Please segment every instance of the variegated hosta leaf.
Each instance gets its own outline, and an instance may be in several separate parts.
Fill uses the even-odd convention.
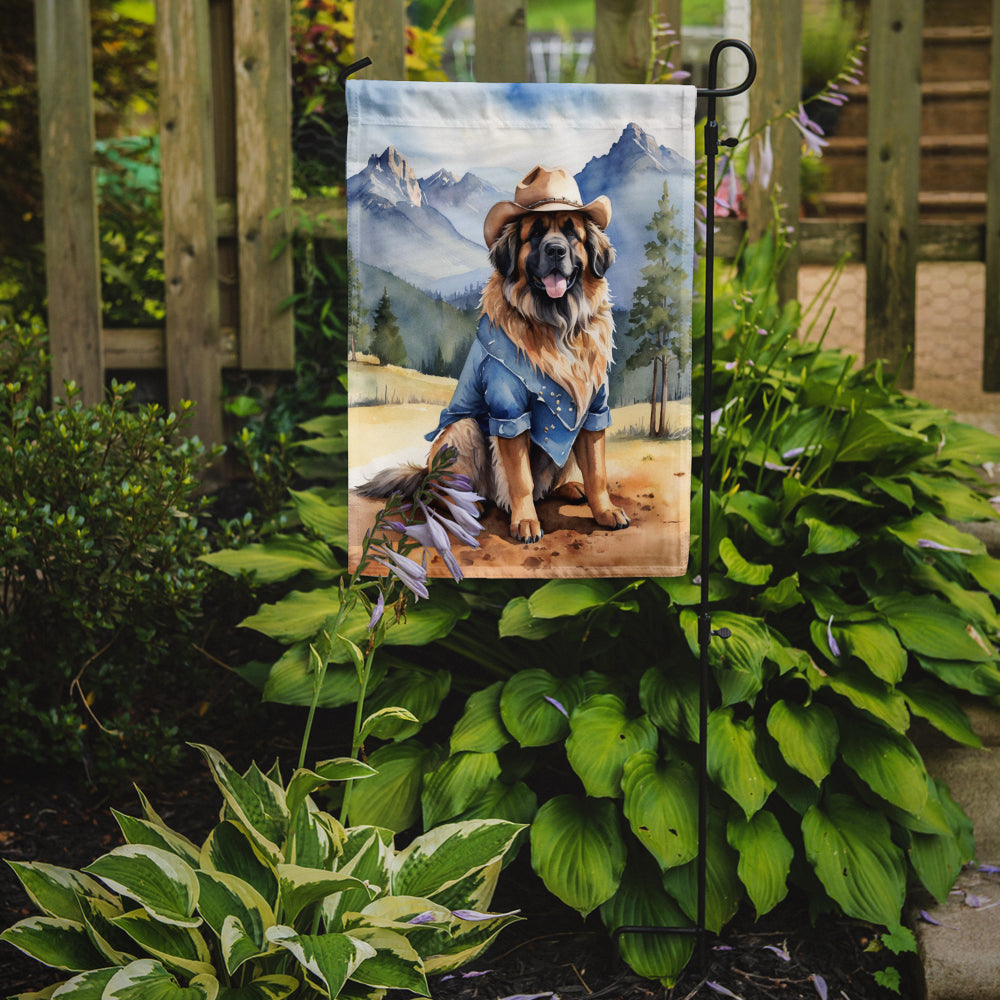
[[[375,955],[363,961],[350,978],[367,986],[388,989],[403,989],[424,997],[430,996],[421,957],[403,935],[390,929],[361,925],[350,932],[352,938],[368,943],[375,951]]]
[[[927,774],[920,755],[907,737],[855,718],[851,724],[850,738],[843,741],[841,753],[845,762],[874,792],[904,811],[918,816],[923,810],[928,796]]]
[[[207,974],[213,972],[210,952],[202,935],[194,929],[160,922],[153,918],[144,910],[138,909],[114,918],[112,922],[123,931],[148,953],[159,959],[168,967],[179,969],[190,975]]]
[[[489,910],[506,857],[503,857],[488,865],[475,871],[435,894],[435,901],[452,910],[467,908],[483,911]],[[519,839],[524,830],[523,826],[515,839]]]
[[[483,753],[496,752],[512,740],[503,724],[500,708],[500,696],[504,685],[502,681],[497,682],[475,693],[468,698],[463,715],[454,726],[450,743],[450,749],[452,754],[462,751],[471,751]]]
[[[901,849],[893,843],[888,822],[882,813],[867,807],[846,794],[833,794],[821,803],[810,808],[803,819],[802,827],[806,856],[826,890],[848,916],[883,925],[892,925],[899,922],[905,891],[905,866]]]
[[[664,891],[654,862],[638,856],[630,859],[617,892],[600,907],[600,915],[607,930],[612,933],[620,927],[690,927],[692,923],[674,900]],[[692,955],[695,937],[690,934],[626,934],[619,936],[619,950],[622,957],[637,974],[672,986]]]
[[[105,964],[123,966],[140,957],[139,950],[132,939],[122,932],[113,922],[115,918],[122,915],[124,911],[120,902],[110,903],[105,900],[88,896],[80,898],[84,921],[92,942],[105,958]]]
[[[231,767],[222,755],[212,748],[204,745],[195,744],[208,761],[214,779],[228,807],[239,821],[244,825],[271,863],[277,863],[281,854],[279,846],[286,836],[289,817],[283,788],[253,768],[246,776],[242,776]]]
[[[744,896],[744,890],[737,874],[737,857],[726,841],[725,824],[722,815],[714,811],[709,814],[707,828],[706,866],[705,927],[717,934],[733,916]],[[662,874],[663,887],[678,903],[687,916],[693,921],[697,919],[698,901],[698,859],[681,866],[670,869]]]
[[[371,892],[385,892],[389,886],[392,849],[391,832],[372,827],[352,827],[347,832],[337,869],[341,874],[353,876],[361,881],[366,888],[348,889],[324,899],[322,905],[324,925],[327,930],[343,930],[342,920],[344,913],[361,911],[371,901]]]
[[[288,975],[273,974],[259,977],[250,982],[238,987],[222,988],[217,1000],[284,1000],[294,994],[300,985],[300,980]]]
[[[264,931],[276,922],[273,910],[264,898],[248,883],[226,873],[198,871],[200,894],[198,908],[207,923],[221,940],[227,920],[238,920],[241,936],[250,939],[255,955],[266,950]],[[232,947],[226,949],[227,971],[232,975],[238,966],[250,956],[245,954],[245,948],[241,943],[239,961],[231,965]],[[230,940],[234,939],[235,929],[229,929]]]
[[[138,902],[151,916],[164,923],[185,927],[196,927],[201,921],[195,913],[199,891],[198,880],[192,867],[172,852],[142,844],[126,844],[113,850],[86,867],[85,871],[98,877],[112,890]]]
[[[424,969],[427,974],[440,974],[458,969],[479,957],[490,945],[503,928],[522,918],[515,912],[500,914],[479,914],[476,919],[465,919],[460,915],[468,911],[452,911],[454,918],[450,933],[440,931],[438,944],[424,958]],[[419,951],[419,941],[414,941]]]
[[[111,810],[127,842],[131,844],[142,844],[159,848],[173,853],[193,867],[197,866],[200,853],[200,849],[187,838],[164,826],[150,821],[129,816],[113,809]]]
[[[278,885],[277,876],[273,866],[250,836],[243,825],[232,821],[224,821],[216,826],[202,846],[199,868],[206,871],[217,871],[232,875],[251,885],[273,908],[277,905]]]
[[[795,850],[783,833],[775,816],[766,810],[761,810],[748,820],[743,817],[731,819],[727,829],[728,843],[740,853],[737,872],[759,917],[768,912],[788,894],[787,879]]]
[[[500,700],[501,715],[504,726],[523,747],[548,745],[563,739],[569,731],[569,716],[585,695],[582,680],[578,677],[561,679],[542,669],[529,669],[517,673],[505,683]]]
[[[777,784],[758,763],[756,752],[756,735],[753,718],[742,721],[734,720],[732,707],[713,709],[708,720],[707,766],[710,778],[739,804],[748,818],[761,808]]]
[[[216,1000],[219,994],[219,984],[215,977],[209,974],[197,976],[185,987],[180,986],[174,976],[158,962],[148,959],[141,959],[118,971],[109,981],[102,996],[102,1000]]]
[[[778,699],[772,706],[767,719],[767,729],[780,747],[782,756],[789,765],[808,777],[818,786],[830,772],[835,758],[839,737],[839,731],[833,712],[826,706],[815,701],[806,706]]]
[[[658,741],[658,731],[648,715],[631,720],[626,714],[624,701],[613,695],[593,695],[574,710],[570,722],[571,733],[566,742],[566,753],[570,765],[581,780],[588,795],[596,797],[620,798],[622,792],[621,788],[623,768],[628,758],[638,751],[655,749]]]
[[[449,756],[437,769],[426,776],[421,797],[424,826],[429,828],[448,820],[452,820],[477,800],[500,775],[501,769],[495,753],[462,752]]]
[[[312,980],[320,984],[332,997],[337,996],[347,980],[364,961],[375,956],[375,949],[365,942],[342,933],[333,933],[318,935],[299,935],[289,926],[277,925],[266,932],[270,942],[289,951]]]
[[[688,764],[675,760],[662,761],[654,751],[642,751],[632,756],[625,764],[622,785],[624,793],[624,813],[636,837],[657,861],[662,870],[686,863],[698,854],[698,823],[697,812],[698,790],[696,777]]]
[[[285,847],[286,861],[306,867],[330,870],[334,868],[344,840],[344,829],[338,820],[315,807],[311,799],[307,799],[303,807],[294,814],[289,840]]]
[[[119,970],[120,966],[92,970],[73,977],[60,985],[53,991],[52,987],[42,993],[20,994],[10,1000],[40,1000],[44,997],[52,997],[58,1000],[101,1000],[106,986]]]
[[[75,972],[102,967],[106,962],[92,944],[84,925],[79,922],[57,917],[33,916],[20,921],[0,933],[0,941],[5,941],[42,963],[54,968]]]
[[[501,820],[484,820],[446,824],[419,836],[394,858],[390,890],[395,894],[412,895],[432,898],[467,876],[499,861],[510,848],[522,826]]]
[[[46,915],[79,921],[83,916],[79,900],[80,896],[89,896],[113,903],[117,900],[96,879],[75,870],[38,862],[9,861],[9,865],[36,907]]]
[[[286,808],[293,816],[308,796],[330,782],[366,778],[374,776],[377,772],[373,767],[353,758],[336,758],[319,763],[313,770],[303,768],[296,770],[289,782],[285,795]]]
[[[550,892],[585,916],[614,894],[619,885],[626,861],[626,847],[621,834],[616,804],[611,801],[562,795],[550,799],[542,805],[532,825],[530,834],[532,865]]]
[[[285,919],[294,921],[304,908],[329,896],[348,889],[359,889],[368,893],[370,899],[375,894],[361,879],[335,871],[325,871],[293,865],[281,864],[278,867],[282,909]]]

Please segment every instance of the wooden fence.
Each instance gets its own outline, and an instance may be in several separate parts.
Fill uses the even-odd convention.
[[[291,189],[289,0],[157,0],[157,25],[166,284],[166,326],[158,330],[105,330],[101,325],[87,0],[36,0],[50,325],[54,386],[73,378],[87,402],[101,398],[107,369],[166,369],[169,401],[187,398],[198,402],[196,431],[205,441],[222,441],[221,369],[277,371],[293,366],[292,315],[282,305],[291,292],[290,218]],[[866,356],[886,358],[894,366],[910,352],[902,380],[912,385],[917,261],[986,261],[983,388],[1000,391],[1000,160],[1000,0],[993,0],[987,208],[985,224],[919,221],[918,184],[922,0],[870,0],[869,115],[866,219],[854,222],[785,218],[799,238],[781,280],[784,296],[795,295],[799,263],[834,262],[848,252],[867,269]],[[753,0],[750,33],[760,72],[750,94],[750,129],[799,102],[802,0]],[[643,82],[648,71],[650,15],[681,24],[681,0],[595,0],[594,64],[597,82]],[[525,0],[475,0],[475,77],[481,81],[520,81],[527,78]],[[774,130],[775,169],[767,190],[750,189],[745,223],[726,219],[715,245],[718,255],[731,254],[745,227],[757,235],[771,218],[771,199],[798,206],[800,137],[790,122]],[[406,0],[357,0],[355,50],[375,63],[362,73],[387,80],[404,77]],[[313,235],[343,239],[344,203],[311,202],[299,208],[312,220]]]

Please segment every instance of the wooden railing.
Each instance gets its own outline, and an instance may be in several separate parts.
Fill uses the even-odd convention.
[[[89,402],[100,398],[108,368],[166,368],[169,401],[190,398],[198,403],[196,431],[206,441],[222,440],[221,369],[280,370],[293,365],[292,315],[282,304],[291,292],[290,219],[290,147],[289,0],[157,0],[167,316],[165,330],[104,330],[101,325],[87,0],[36,0],[53,384],[75,379]],[[790,122],[778,121],[772,131],[776,165],[767,188],[748,191],[746,220],[725,219],[715,245],[718,255],[732,254],[745,228],[758,235],[771,220],[775,200],[786,206],[783,221],[798,237],[780,281],[784,296],[794,296],[800,262],[835,262],[847,253],[867,267],[866,356],[903,365],[903,384],[912,383],[917,261],[985,261],[987,274],[983,364],[983,388],[1000,391],[1000,157],[1000,0],[993,1],[988,191],[985,223],[921,222],[918,213],[920,58],[923,3],[916,0],[871,0],[868,95],[867,211],[865,221],[798,219],[800,136]],[[799,102],[802,0],[752,0],[751,40],[760,70],[750,93],[750,132]],[[648,71],[650,16],[681,25],[681,0],[595,0],[594,66],[597,82],[645,82]],[[479,81],[519,81],[527,78],[526,0],[475,0],[475,73]],[[374,60],[365,74],[385,79],[403,78],[405,51],[405,0],[357,0],[355,51]],[[309,202],[299,209],[314,220],[313,236],[343,238],[343,202]],[[741,122],[727,120],[724,100],[719,117],[730,135],[739,132]]]

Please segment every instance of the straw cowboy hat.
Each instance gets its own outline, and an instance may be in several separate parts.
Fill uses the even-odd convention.
[[[537,165],[517,184],[513,201],[505,201],[495,204],[488,212],[484,222],[484,238],[487,247],[491,249],[504,226],[509,222],[529,212],[548,212],[574,210],[582,212],[589,216],[601,230],[605,230],[611,219],[611,203],[608,197],[601,195],[584,206],[576,181],[562,168],[548,169]]]

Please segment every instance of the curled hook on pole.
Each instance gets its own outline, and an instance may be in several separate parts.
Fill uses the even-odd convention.
[[[346,81],[348,77],[366,67],[373,64],[371,59],[366,56],[342,68],[337,77],[337,82],[341,89],[345,89]]]

